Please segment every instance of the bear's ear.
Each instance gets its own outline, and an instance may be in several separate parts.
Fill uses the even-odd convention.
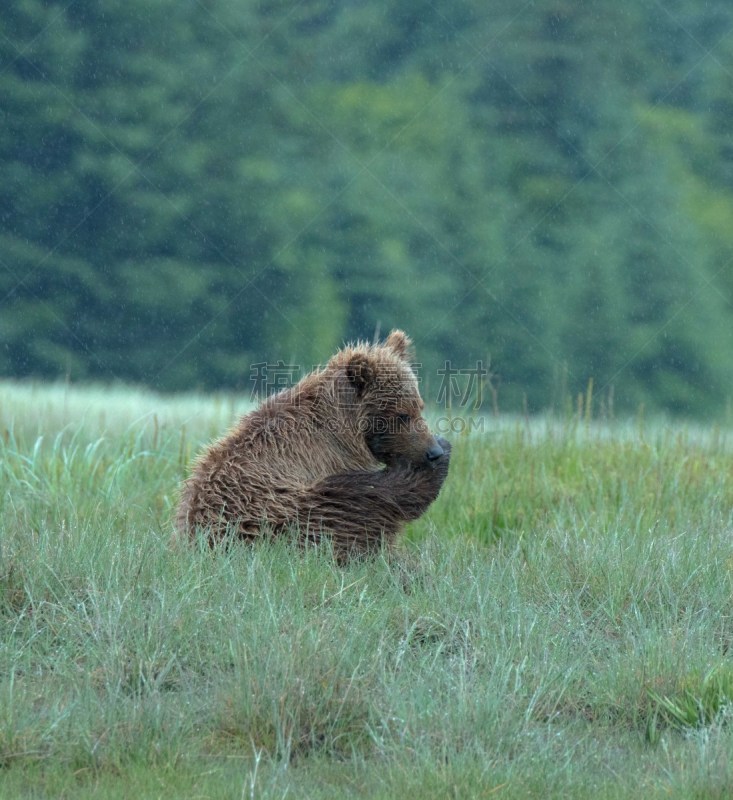
[[[367,356],[363,354],[354,354],[345,365],[345,374],[348,382],[356,391],[359,396],[372,381],[374,377],[374,368]]]
[[[404,360],[408,360],[412,355],[412,341],[402,330],[394,329],[390,333],[385,342],[385,346],[389,348],[398,356]]]

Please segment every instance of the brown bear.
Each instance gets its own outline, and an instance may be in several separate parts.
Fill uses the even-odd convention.
[[[331,539],[338,559],[374,551],[383,544],[390,546],[405,523],[418,518],[436,498],[448,472],[450,444],[433,436],[421,414],[424,404],[419,394],[417,379],[409,362],[411,341],[402,331],[393,330],[383,344],[357,343],[338,351],[324,367],[304,377],[299,383],[268,398],[258,409],[242,417],[233,429],[201,455],[184,485],[176,519],[178,531],[189,536],[204,528],[212,544],[230,532],[244,540],[297,528],[300,541],[318,541],[323,534]]]

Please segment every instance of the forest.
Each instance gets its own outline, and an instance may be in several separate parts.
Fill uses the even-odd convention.
[[[726,0],[697,1],[417,0],[368,3],[361,0],[5,0],[0,18],[0,374],[6,377],[147,385],[159,390],[250,390],[253,364],[281,362],[311,368],[344,342],[402,326],[415,339],[426,399],[436,399],[445,362],[462,371],[489,364],[495,404],[501,411],[561,411],[592,383],[596,408],[631,414],[642,408],[688,417],[729,416],[733,391],[733,4]]]

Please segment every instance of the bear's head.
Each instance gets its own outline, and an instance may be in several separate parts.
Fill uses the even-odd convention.
[[[412,342],[404,332],[394,329],[383,343],[353,346],[340,351],[331,362],[336,371],[339,388],[337,402],[344,405],[350,415],[355,415],[356,428],[374,457],[389,466],[401,463],[430,466],[447,453],[448,443],[433,436],[422,414],[424,403],[419,393],[417,379],[410,363]]]

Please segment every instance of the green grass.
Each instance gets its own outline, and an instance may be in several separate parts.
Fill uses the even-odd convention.
[[[0,384],[0,792],[3,798],[530,798],[729,798],[733,792],[733,484],[733,441],[726,431],[661,424],[606,424],[513,420],[487,421],[484,433],[452,437],[454,452],[449,481],[430,513],[411,526],[397,556],[336,568],[324,550],[299,551],[286,542],[216,551],[170,545],[172,509],[185,466],[200,446],[228,426],[241,406],[226,398],[164,398],[132,390],[6,385]]]

